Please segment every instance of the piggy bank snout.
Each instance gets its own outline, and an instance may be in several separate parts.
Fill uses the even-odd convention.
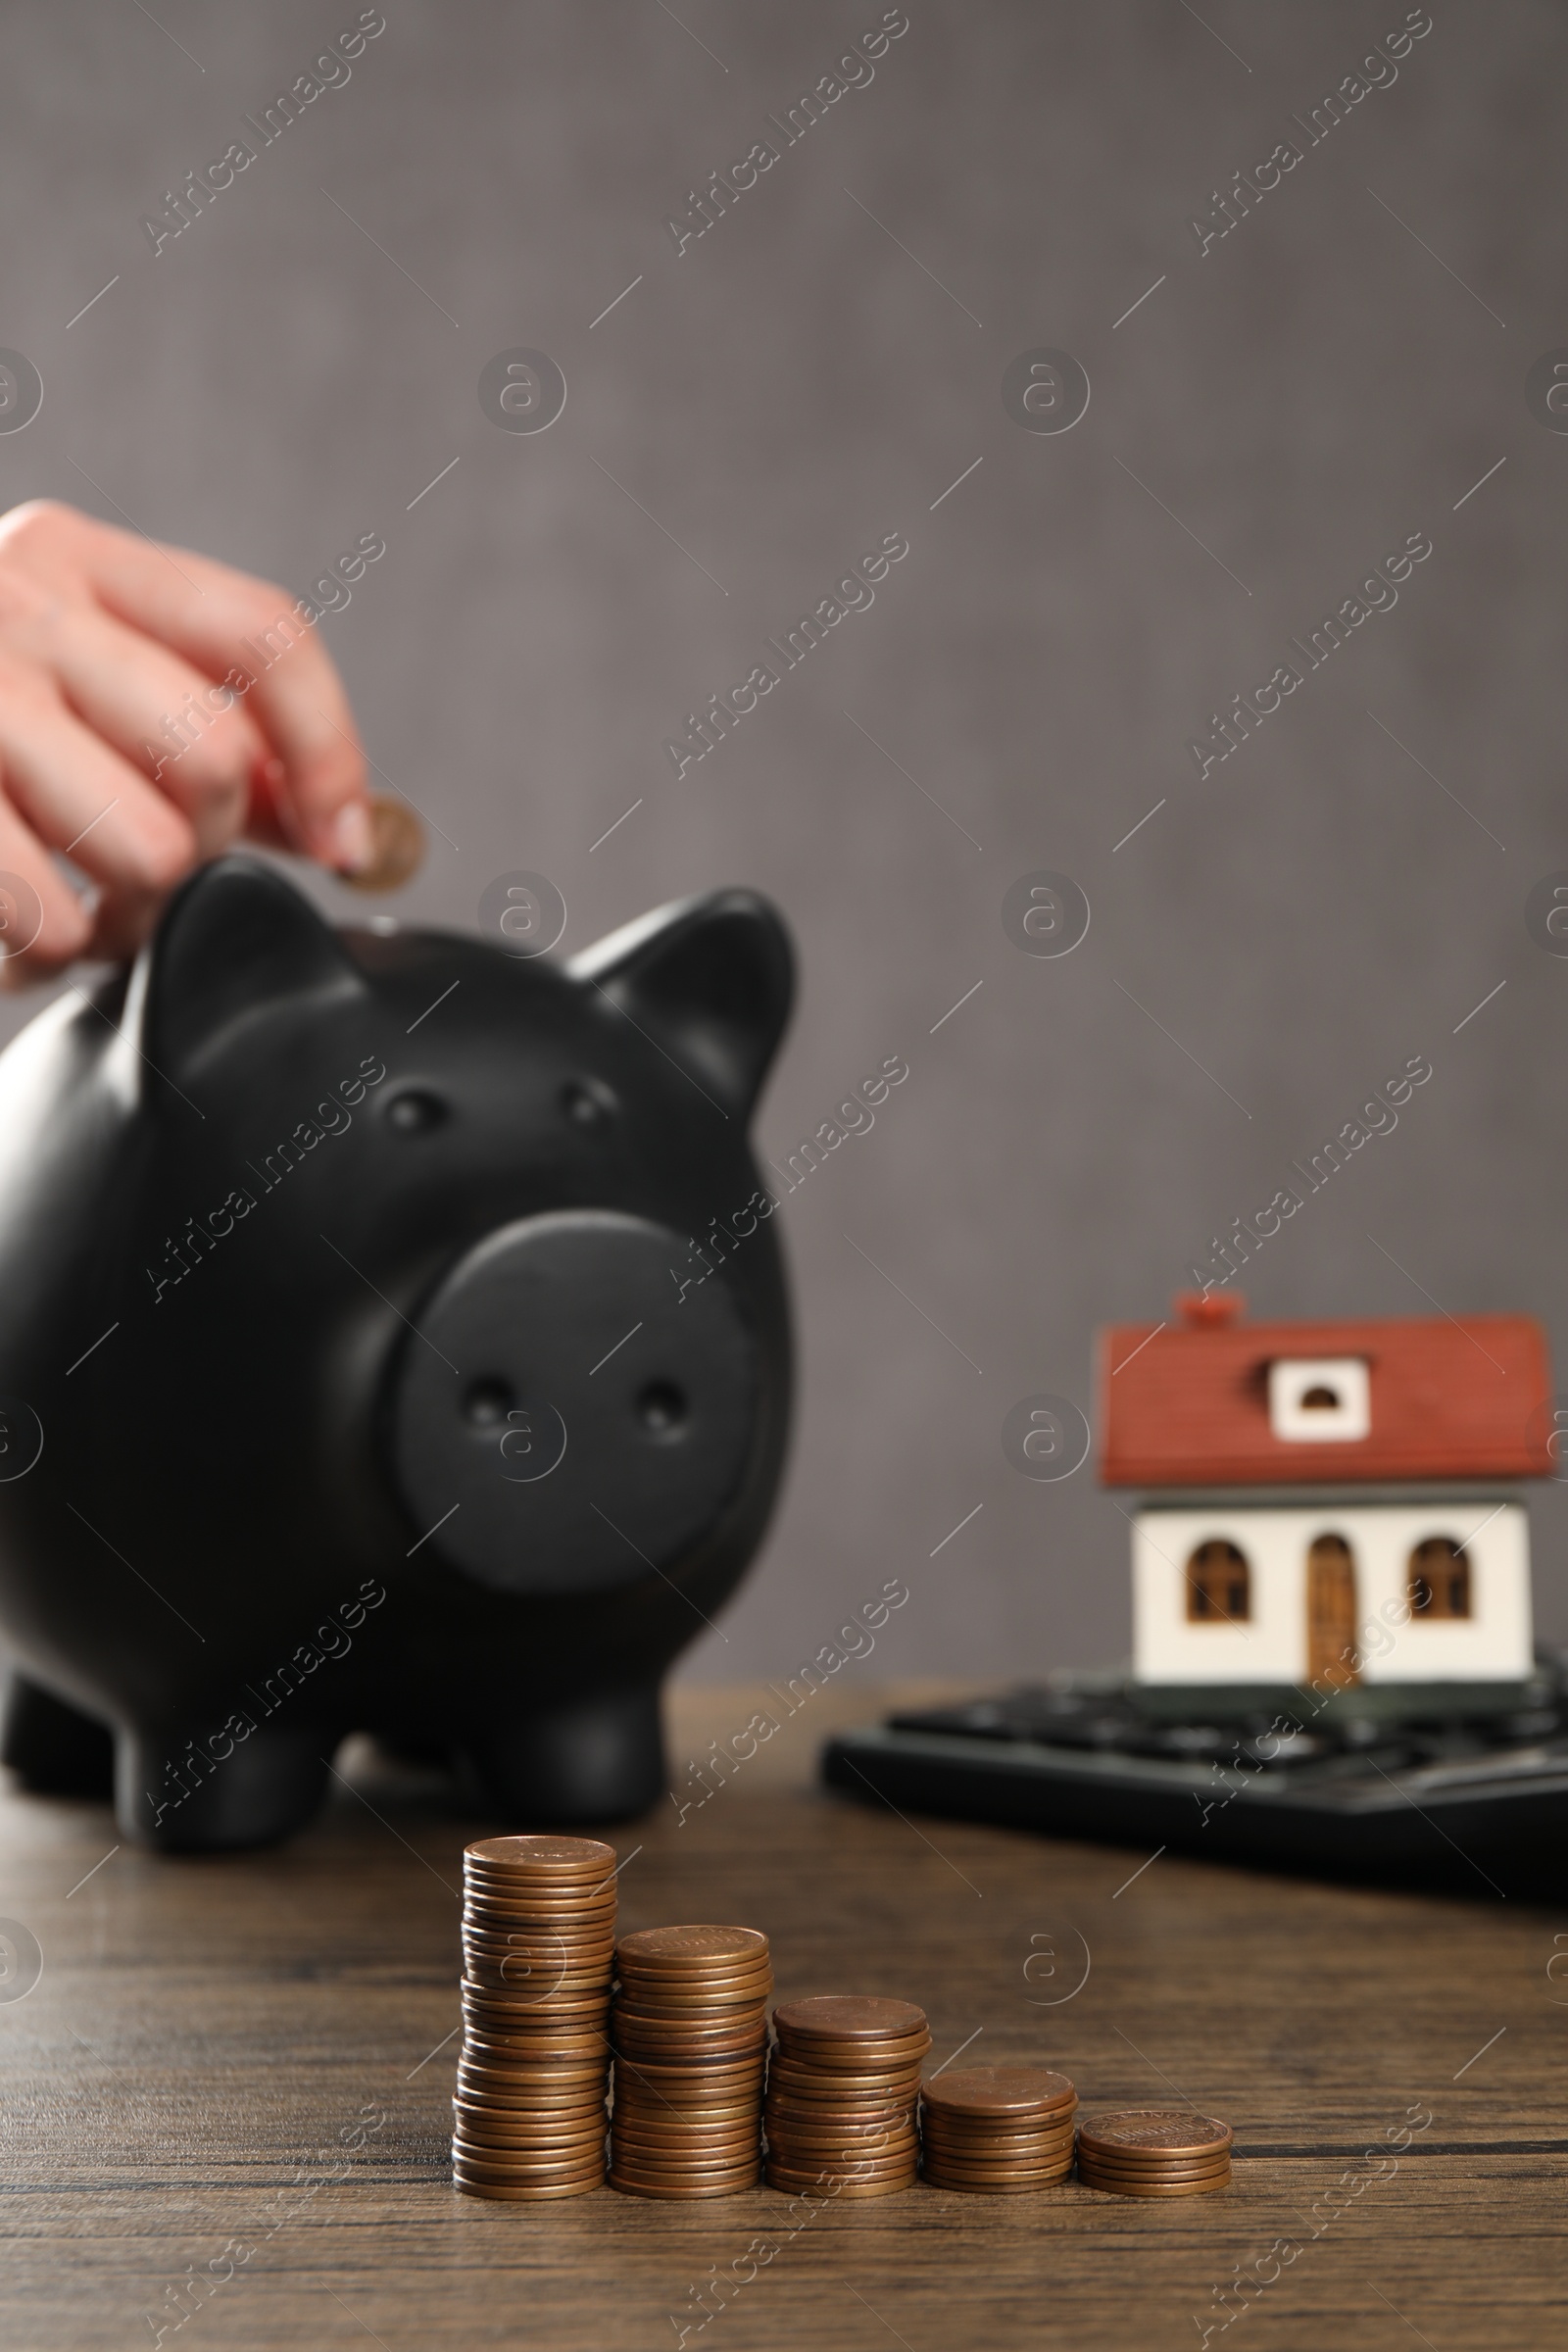
[[[384,1429],[389,1477],[408,1518],[436,1559],[493,1589],[522,1595],[587,1593],[636,1582],[682,1561],[717,1523],[742,1486],[758,1424],[761,1371],[758,1345],[735,1291],[719,1277],[692,1283],[689,1242],[671,1228],[614,1211],[577,1210],[525,1218],[492,1233],[461,1256],[411,1319],[392,1362]]]

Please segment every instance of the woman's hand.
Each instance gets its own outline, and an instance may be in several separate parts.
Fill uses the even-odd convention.
[[[242,835],[301,852],[341,872],[361,869],[372,854],[363,756],[339,675],[290,593],[180,549],[168,549],[50,502],[31,502],[0,518],[0,906],[15,922],[17,895],[3,883],[7,873],[30,888],[43,914],[33,944],[0,965],[9,982],[46,977],[78,956],[123,958],[140,946],[172,887]],[[95,887],[84,899],[60,874],[52,853],[65,852]]]

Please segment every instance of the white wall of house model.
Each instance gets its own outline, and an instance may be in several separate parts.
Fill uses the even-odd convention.
[[[1134,1668],[1138,1680],[1152,1684],[1303,1684],[1308,1680],[1307,1565],[1310,1547],[1319,1537],[1340,1536],[1348,1546],[1354,1563],[1356,1627],[1362,1684],[1523,1679],[1533,1668],[1533,1645],[1527,1516],[1521,1504],[1484,1495],[1455,1502],[1292,1505],[1146,1506],[1133,1519]],[[1464,1618],[1401,1618],[1408,1602],[1411,1551],[1429,1538],[1448,1538],[1463,1546],[1470,1560],[1471,1613]],[[1250,1567],[1250,1619],[1244,1625],[1188,1617],[1188,1564],[1200,1545],[1216,1539],[1238,1545]]]

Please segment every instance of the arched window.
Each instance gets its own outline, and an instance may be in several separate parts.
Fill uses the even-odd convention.
[[[1187,1621],[1203,1624],[1246,1623],[1250,1617],[1250,1571],[1245,1554],[1233,1542],[1217,1538],[1205,1541],[1193,1551],[1186,1568]]]
[[[1408,1563],[1408,1601],[1413,1613],[1429,1619],[1469,1619],[1472,1614],[1471,1572],[1470,1559],[1462,1544],[1449,1537],[1431,1537],[1418,1544],[1411,1551]]]

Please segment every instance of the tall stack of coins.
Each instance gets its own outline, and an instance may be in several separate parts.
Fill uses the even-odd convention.
[[[911,2186],[917,2178],[918,2145],[915,2121],[921,2062],[932,2045],[924,2012],[913,2004],[878,1996],[823,1996],[780,2005],[773,2014],[778,2043],[769,2067],[765,2114],[767,2140],[766,2178],[769,2185],[792,2192],[830,2180],[837,2195],[876,2197]]]
[[[651,2198],[687,2199],[725,2195],[757,2184],[760,2176],[760,2128],[767,1999],[773,1984],[766,1935],[745,1928],[700,1925],[640,1931],[621,1939],[615,1954],[618,1989],[612,2018],[616,2066],[610,2180],[612,2187]]]
[[[453,2152],[455,2183],[472,2196],[517,2201],[575,2195],[603,2184],[609,2050],[607,2032],[616,1897],[614,1849],[593,1838],[507,1836],[476,1841],[465,1851],[463,2042],[459,2064]]]
[[[1073,2162],[1075,2094],[1073,2083],[1061,2074],[1040,2069],[982,2067],[940,2076],[925,2085],[922,2098],[922,2150],[924,2179],[935,2187],[990,2193],[1017,2193],[1061,2180],[1069,2174]]]
[[[1144,2197],[1171,2197],[1201,2193],[1222,2187],[1230,2180],[1233,2134],[1228,2125],[1191,2110],[1152,2109],[1102,2115],[1081,2124],[1077,2139],[1078,2178],[1089,2185],[1112,2193]]]

